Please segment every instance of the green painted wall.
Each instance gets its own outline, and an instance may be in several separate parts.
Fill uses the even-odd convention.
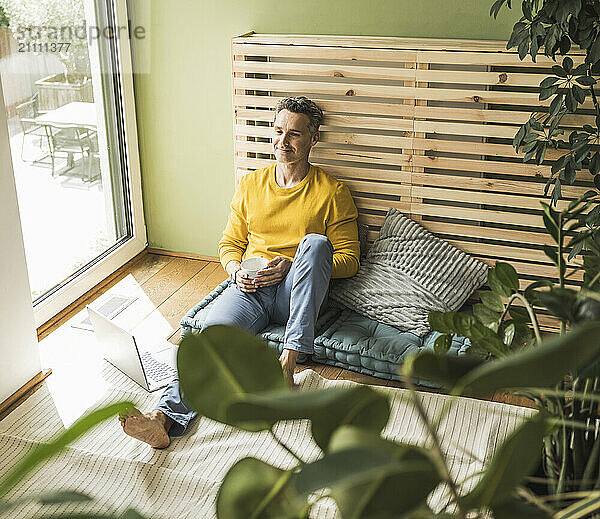
[[[225,224],[234,187],[231,91],[230,38],[253,30],[259,33],[286,33],[489,39],[507,39],[519,11],[503,9],[497,21],[489,17],[490,0],[155,0],[130,0],[133,24],[150,25],[149,39],[133,42],[133,61],[150,68],[150,73],[135,75],[135,86],[145,212],[150,247],[215,256],[217,243]]]

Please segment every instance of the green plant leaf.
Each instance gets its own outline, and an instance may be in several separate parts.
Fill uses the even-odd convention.
[[[503,341],[505,345],[510,347],[511,346],[514,339],[516,330],[516,326],[514,323],[510,323],[504,327],[503,334]]]
[[[486,354],[491,351],[495,356],[502,356],[506,354],[508,350],[496,332],[497,325],[494,325],[494,330],[484,325],[475,317],[468,314],[457,312],[430,312],[428,318],[433,330],[443,333],[448,333],[457,334],[470,339],[472,343],[471,349],[480,353]]]
[[[577,293],[573,290],[557,286],[553,286],[548,292],[539,292],[539,300],[540,304],[547,308],[553,315],[565,321],[571,322],[575,321],[576,303]]]
[[[374,448],[356,447],[329,453],[315,462],[301,466],[299,470],[291,478],[298,494],[308,496],[322,488],[343,487],[354,486],[371,481],[379,477],[393,474],[408,469],[400,464],[395,454]],[[424,468],[419,464],[414,462],[408,468],[414,472],[421,472]],[[430,468],[426,464],[425,469]]]
[[[559,65],[553,65],[552,67],[552,71],[555,75],[560,77],[562,78],[566,78],[567,76],[567,74],[565,70]]]
[[[207,327],[199,334],[192,334],[185,336],[179,347],[178,356],[178,367],[182,392],[188,405],[204,416],[223,423],[227,423],[225,416],[225,405],[233,396],[266,391],[286,390],[287,387],[280,364],[276,356],[264,342],[248,332],[237,327],[222,325]]]
[[[216,505],[217,515],[220,519],[296,519],[300,517],[305,517],[306,500],[301,497],[290,483],[292,472],[278,469],[260,460],[253,458],[244,458],[233,465],[227,473],[219,489]]]
[[[568,373],[576,370],[580,367],[593,362],[600,356],[600,343],[597,339],[600,334],[600,321],[581,325],[564,335],[547,340],[537,347],[524,349],[503,358],[489,362],[469,356],[456,357],[448,356],[437,356],[430,352],[423,352],[407,360],[403,370],[404,375],[408,374],[437,383],[458,393],[467,392],[471,394],[487,395],[499,390],[533,387],[553,387]]]
[[[90,496],[81,492],[65,490],[65,491],[48,492],[27,494],[23,497],[10,501],[0,502],[0,516],[6,513],[9,509],[31,502],[36,502],[43,505],[55,504],[88,502],[92,500]]]
[[[299,475],[305,482],[305,491],[315,488],[317,483],[327,485],[326,480],[330,480],[331,494],[336,501],[344,519],[399,517],[416,507],[423,505],[426,498],[441,480],[434,463],[425,449],[413,445],[399,444],[384,440],[375,435],[350,427],[343,427],[334,434],[331,443],[331,455],[336,456],[333,463],[326,467],[316,465],[303,475]],[[348,454],[361,449],[384,462],[396,464],[390,471],[386,471],[360,474],[361,466]],[[368,456],[363,456],[366,464],[373,463],[366,460]],[[346,475],[341,469],[346,464]]]
[[[559,228],[558,223],[552,216],[552,212],[550,207],[546,204],[541,204],[544,210],[543,219],[546,229],[550,235],[551,235],[555,242],[558,242],[560,229]]]
[[[595,152],[597,153],[594,153],[590,161],[589,168],[590,172],[592,175],[596,175],[600,170],[600,152]]]
[[[461,379],[474,370],[484,364],[483,359],[469,355],[456,356],[444,355],[437,355],[429,351],[424,351],[407,359],[401,373],[402,375],[411,374],[419,378],[435,382],[446,388],[450,389],[456,386]]]
[[[542,453],[542,440],[546,431],[546,416],[543,412],[539,412],[513,432],[499,448],[474,489],[462,499],[466,509],[486,507],[490,505],[500,504],[508,500],[516,487],[529,475],[535,470]]]
[[[584,91],[579,85],[573,83],[572,87],[572,91],[573,95],[579,104],[580,103],[584,103],[585,101],[586,95]]]
[[[593,494],[588,497],[579,500],[557,513],[555,517],[557,519],[587,519],[595,517],[594,512],[600,511],[600,497],[595,494]]]
[[[535,387],[551,387],[555,385],[568,373],[594,360],[600,355],[600,343],[597,339],[600,335],[600,322],[592,322],[577,327],[563,336],[555,337],[543,342],[540,346],[519,351],[501,359],[489,362],[473,370],[458,381],[457,385],[475,394],[487,395],[501,389]]]
[[[562,94],[558,94],[552,101],[549,109],[550,115],[555,116],[558,114],[562,107],[564,99],[564,95]]]
[[[474,304],[473,307],[473,314],[483,325],[496,331],[500,315],[499,313],[495,311],[490,309],[486,306],[482,304]]]
[[[509,263],[499,262],[496,265],[488,270],[488,284],[492,291],[496,293],[497,295],[505,297],[510,297],[514,291],[518,291],[519,287],[519,283],[518,276],[514,268]]]
[[[128,509],[121,514],[106,514],[90,512],[76,512],[60,513],[36,516],[34,519],[147,519],[135,509]]]
[[[577,78],[576,77],[576,81],[580,84],[584,86],[590,86],[596,84],[596,79],[591,76],[584,75]]]
[[[518,322],[523,323],[529,323],[531,320],[530,316],[528,312],[525,308],[519,306],[515,306],[513,303],[510,308],[509,312],[512,319]]]
[[[574,63],[572,59],[568,56],[563,59],[562,67],[568,75],[572,72]]]
[[[492,16],[497,19],[497,15],[499,11],[503,4],[507,3],[507,0],[495,0],[495,1],[492,5],[490,11],[490,16]],[[508,5],[510,6],[510,0],[508,0]]]
[[[554,95],[558,90],[558,85],[554,85],[547,88],[543,88],[540,93],[539,96],[539,101],[543,101],[549,98]]]
[[[482,291],[480,295],[482,303],[491,310],[500,313],[504,311],[504,305],[501,298],[498,294],[490,291]]]
[[[486,351],[491,353],[497,357],[502,357],[509,351],[496,331],[478,322],[475,322],[466,335],[474,344],[477,343],[481,347],[485,347]]]
[[[533,334],[531,328],[527,325],[521,322],[514,322],[515,328],[515,334],[511,346],[512,349],[519,348],[523,347],[531,341]]]
[[[439,355],[439,354],[443,354],[447,353],[450,349],[452,344],[452,340],[453,334],[442,334],[435,340],[434,345],[434,352]]]
[[[390,409],[388,399],[383,393],[366,386],[343,387],[320,390],[296,392],[285,391],[240,395],[233,397],[225,407],[226,423],[248,430],[255,431],[268,429],[279,420],[310,419],[312,424],[312,433],[315,441],[323,451],[327,449],[331,435],[341,424],[350,424],[378,433],[384,428],[388,421]]]
[[[555,84],[559,79],[560,78],[553,76],[549,76],[551,77],[547,77],[541,81],[540,85],[539,85],[541,89],[547,88]]]
[[[477,320],[472,315],[456,312],[441,312],[433,311],[428,313],[428,320],[433,330],[442,333],[455,333],[464,336],[468,334],[469,330]]]
[[[494,514],[494,519],[514,519],[518,518],[537,519],[552,519],[554,516],[531,504],[514,498],[491,506]]]
[[[0,499],[15,485],[20,481],[24,479],[26,475],[39,465],[57,454],[88,431],[100,423],[116,415],[123,413],[127,413],[134,405],[130,402],[123,402],[110,405],[93,411],[76,421],[73,425],[49,442],[40,445],[34,449],[27,455],[20,460],[15,467],[6,474],[0,481]]]
[[[543,245],[543,249],[544,253],[552,262],[555,266],[558,266],[558,254],[555,248],[548,245]]]
[[[35,500],[43,505],[68,503],[77,502],[87,502],[93,500],[89,495],[75,491],[63,490],[65,491],[59,491],[42,494],[35,496]]]
[[[566,106],[568,111],[572,113],[574,113],[577,109],[578,104],[576,99],[573,94],[573,91],[570,89],[566,91],[565,100]]]

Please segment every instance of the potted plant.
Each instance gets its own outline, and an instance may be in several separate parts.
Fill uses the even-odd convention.
[[[481,293],[481,303],[473,305],[473,314],[454,312],[431,312],[428,317],[432,328],[442,333],[434,347],[439,354],[447,350],[454,334],[468,337],[472,343],[471,352],[485,360],[492,358],[507,358],[524,349],[534,349],[543,343],[538,317],[540,313],[552,315],[560,324],[560,335],[588,321],[600,322],[600,230],[597,212],[599,196],[590,190],[586,195],[572,202],[561,212],[556,211],[548,204],[543,203],[545,227],[556,245],[544,245],[544,252],[557,269],[556,280],[542,279],[530,284],[523,292],[519,292],[520,284],[515,268],[505,263],[498,263],[488,271],[488,290]],[[554,429],[545,439],[543,464],[548,486],[548,493],[560,495],[569,492],[593,490],[600,480],[600,436],[579,426],[583,423],[595,423],[600,417],[598,406],[589,400],[582,404],[572,398],[580,393],[584,398],[600,398],[600,364],[592,363],[577,370],[569,371],[553,390],[531,391],[527,393],[548,415],[564,421],[562,426]],[[581,286],[570,285],[566,282],[578,272],[583,273]],[[587,244],[583,253],[576,257],[583,243]]]
[[[63,65],[64,72],[36,80],[39,93],[39,110],[51,110],[73,101],[93,102],[93,92],[90,72],[87,42],[87,33],[84,12],[83,1],[47,0],[0,0],[0,4],[8,20],[10,28],[22,51],[53,53]]]

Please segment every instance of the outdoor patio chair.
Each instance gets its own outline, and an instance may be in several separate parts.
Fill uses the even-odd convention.
[[[80,154],[82,161],[87,158],[90,163],[92,159],[92,154],[97,148],[97,144],[95,144],[97,137],[95,131],[90,129],[77,126],[63,126],[59,127],[54,125],[48,129],[48,136],[50,143],[50,151],[52,172],[52,176],[55,176],[56,161],[61,153],[66,154],[67,166],[67,171],[71,169],[75,166],[74,154]],[[87,181],[91,181],[90,171],[90,167],[87,165],[88,175]],[[55,129],[59,131],[52,131]]]
[[[16,110],[19,120],[22,132],[21,159],[24,162],[37,162],[41,157],[31,160],[24,159],[24,151],[26,139],[27,136],[34,136],[39,138],[39,147],[42,151],[44,140],[47,140],[47,133],[45,127],[36,122],[35,119],[39,115],[38,106],[38,93],[36,92],[29,100],[17,106]]]
[[[87,181],[92,182],[100,176],[99,161],[99,154],[98,137],[96,131],[90,131],[90,148],[87,155],[87,165],[86,169],[87,173]],[[98,167],[95,165],[98,164]]]

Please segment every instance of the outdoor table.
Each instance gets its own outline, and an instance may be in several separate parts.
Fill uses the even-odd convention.
[[[52,128],[60,129],[69,128],[75,128],[79,131],[81,129],[96,132],[97,128],[97,116],[95,103],[83,102],[72,102],[50,111],[39,116],[34,119],[36,123],[45,127],[48,138],[52,160],[52,173],[54,177],[54,150],[51,142],[51,135],[47,132],[52,132]],[[73,151],[67,151],[68,155],[67,160],[67,165],[70,166],[66,171],[72,169],[73,165]],[[91,178],[91,169],[88,175]]]

